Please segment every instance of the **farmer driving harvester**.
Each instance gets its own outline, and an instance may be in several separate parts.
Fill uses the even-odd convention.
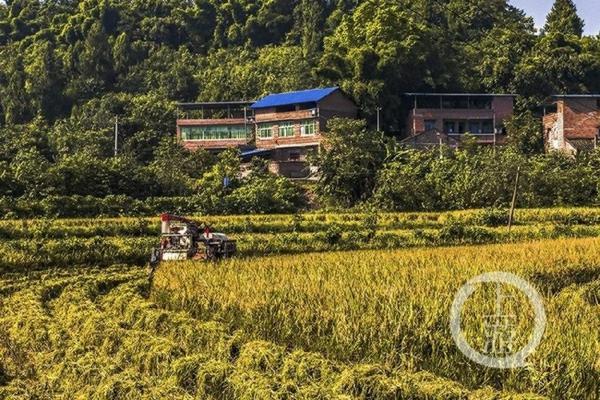
[[[236,251],[236,242],[229,239],[226,235],[219,233],[213,233],[209,225],[205,223],[197,223],[191,220],[181,217],[168,214],[161,215],[161,234],[160,247],[153,251],[151,259],[151,265],[154,269],[161,261],[180,261],[192,259],[207,260],[213,261],[215,260],[232,257]]]

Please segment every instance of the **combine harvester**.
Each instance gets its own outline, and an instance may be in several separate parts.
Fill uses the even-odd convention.
[[[181,217],[169,214],[163,214],[161,217],[161,234],[160,247],[154,249],[151,256],[150,265],[152,273],[161,262],[166,261],[174,261],[197,260],[215,261],[221,259],[231,258],[236,252],[236,241],[229,239],[225,234],[212,232],[208,224],[204,223],[199,224],[191,220]]]

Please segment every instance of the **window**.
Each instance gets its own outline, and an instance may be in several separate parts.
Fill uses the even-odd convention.
[[[445,120],[444,123],[444,133],[448,133],[451,134],[456,133],[455,122],[456,121],[449,121]]]
[[[425,120],[424,123],[424,127],[426,132],[434,131],[436,129],[437,121],[435,120]]]
[[[200,140],[229,140],[248,139],[249,137],[250,128],[244,125],[217,125],[215,126],[185,126],[181,127],[181,137],[183,141]]]
[[[289,160],[292,161],[299,161],[301,157],[300,153],[298,152],[290,152],[289,155]]]
[[[491,134],[495,133],[494,128],[494,121],[490,119],[491,120],[471,120],[467,121],[463,120],[444,120],[444,132],[450,134],[463,134],[468,132],[474,134]]]
[[[482,123],[482,133],[488,134],[495,133],[494,130],[494,124],[493,120],[483,120]]]
[[[315,120],[306,120],[308,121],[303,121],[300,126],[301,135],[304,136],[311,136],[316,134],[317,132],[317,121]]]
[[[481,126],[481,122],[477,120],[472,120],[470,121],[469,122],[469,127],[468,131],[473,134],[479,134],[483,133],[482,130]]]
[[[263,139],[269,139],[273,137],[273,125],[271,124],[259,124],[258,126],[257,133],[257,137]]]
[[[292,123],[290,122],[284,122],[279,124],[279,137],[293,137],[294,135],[294,127]]]

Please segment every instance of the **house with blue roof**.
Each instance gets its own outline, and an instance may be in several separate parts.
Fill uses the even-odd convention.
[[[357,118],[359,108],[337,87],[331,87],[274,94],[266,96],[255,102],[238,101],[234,102],[180,104],[179,109],[184,113],[178,118],[177,125],[178,137],[188,149],[204,148],[214,152],[233,147],[241,149],[243,159],[259,156],[269,159],[271,172],[293,178],[304,178],[310,176],[310,167],[307,161],[309,153],[319,150],[328,121],[334,117]]]

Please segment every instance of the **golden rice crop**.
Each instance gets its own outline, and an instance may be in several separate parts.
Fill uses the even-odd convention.
[[[600,236],[600,210],[590,208],[517,211],[517,224],[511,232],[492,219],[503,212],[482,210],[435,213],[366,214],[362,213],[208,217],[208,223],[238,240],[239,258],[217,264],[188,263],[161,265],[150,299],[148,283],[142,267],[156,243],[160,228],[159,218],[136,218],[0,221],[0,398],[181,399],[487,399],[600,398],[600,312],[598,308],[600,294],[599,239],[575,239]],[[542,291],[548,316],[548,331],[527,368],[502,373],[475,365],[457,351],[448,330],[449,305],[457,288],[473,275],[490,270],[512,271],[528,279]],[[463,317],[467,336],[479,341],[483,322],[479,315],[490,311],[494,293],[486,291],[469,301],[475,312]],[[524,307],[518,327],[530,327],[531,310]],[[506,243],[469,247],[433,248],[441,245]],[[546,238],[562,239],[537,242],[525,241]]]
[[[217,230],[232,234],[259,233],[273,234],[294,232],[301,233],[309,233],[325,231],[333,225],[345,232],[365,230],[368,225],[374,224],[378,230],[397,230],[436,229],[450,222],[459,222],[466,225],[485,225],[484,217],[487,210],[467,210],[465,211],[409,213],[380,213],[376,214],[354,213],[338,213],[334,214],[316,213],[289,215],[217,216],[194,216],[195,220],[207,222]],[[128,218],[6,220],[0,222],[0,239],[10,240],[23,239],[40,239],[89,238],[99,236],[126,236],[130,237],[155,236],[160,230],[160,218]],[[600,225],[600,208],[553,208],[551,209],[524,209],[516,210],[515,223],[524,225],[556,223],[575,225]],[[507,210],[498,210],[498,212],[508,214]]]
[[[94,269],[31,274],[24,286],[17,285],[25,280],[18,274],[2,277],[3,283],[14,282],[13,291],[5,293],[0,304],[0,364],[3,375],[0,384],[0,398],[166,399],[329,399],[358,398],[395,399],[404,398],[429,400],[446,399],[534,399],[529,396],[496,391],[490,388],[473,391],[456,382],[428,373],[417,373],[376,364],[347,364],[328,359],[320,354],[288,349],[264,340],[253,340],[243,331],[228,331],[221,322],[196,320],[188,313],[164,309],[145,298],[147,283],[142,272],[135,268],[113,267],[102,270]]]
[[[229,332],[221,322],[196,320],[187,313],[162,309],[144,297],[147,283],[138,268],[115,267],[103,270],[91,269],[75,274],[67,271],[33,274],[26,285],[4,295],[0,304],[0,362],[3,374],[0,383],[0,398],[174,399],[316,399],[364,398],[393,399],[401,398],[424,399],[484,399],[462,385],[431,374],[415,373],[374,364],[366,366],[345,364],[327,359],[319,354],[290,350],[266,341],[253,341],[242,331]],[[490,398],[511,395],[487,389]],[[21,276],[5,276],[4,281],[22,281]],[[516,394],[515,399],[526,398]]]
[[[489,384],[508,390],[523,391],[531,390],[551,397],[592,398],[600,393],[600,311],[588,297],[600,278],[600,239],[568,239],[487,246],[312,254],[228,261],[217,266],[189,263],[162,265],[155,278],[153,299],[161,305],[188,311],[198,318],[214,318],[224,323],[231,330],[244,330],[255,338],[323,354],[330,359],[354,363],[376,363],[415,370],[427,370],[474,387]],[[488,271],[513,272],[533,282],[544,296],[548,317],[548,325],[543,343],[532,357],[528,368],[500,373],[471,363],[457,350],[449,331],[449,310],[456,290],[470,278]],[[473,306],[474,317],[465,319],[465,329],[475,336],[484,324],[483,318],[489,311],[494,298],[491,293]],[[522,327],[531,322],[531,310],[523,309]]]
[[[354,222],[319,222],[308,230],[310,218],[304,215],[303,229],[294,230],[293,221],[287,224],[280,220],[291,216],[272,216],[277,222],[269,221],[267,216],[260,217],[263,224],[249,230],[261,231],[267,230],[276,223],[281,225],[271,233],[232,233],[232,237],[238,241],[238,256],[243,257],[341,250],[384,249],[469,244],[504,243],[534,239],[568,237],[594,237],[600,235],[600,225],[551,223],[537,223],[516,225],[509,233],[506,227],[471,225],[461,223],[462,219],[448,218],[454,214],[447,213],[439,217],[442,221],[425,228],[394,228],[398,223],[388,223],[383,219],[391,216],[377,217],[375,226],[372,217],[359,215],[360,218],[371,218],[369,224]],[[78,225],[72,220],[49,222],[48,227],[43,220],[23,222],[15,228],[16,232],[9,235],[12,239],[0,241],[0,272],[14,272],[68,266],[107,266],[116,263],[142,265],[147,262],[151,249],[157,245],[159,232],[158,220],[117,219],[100,221],[96,228],[88,222]],[[232,232],[243,231],[237,217],[233,217],[231,224]],[[395,218],[407,215],[397,214],[390,218]]]

